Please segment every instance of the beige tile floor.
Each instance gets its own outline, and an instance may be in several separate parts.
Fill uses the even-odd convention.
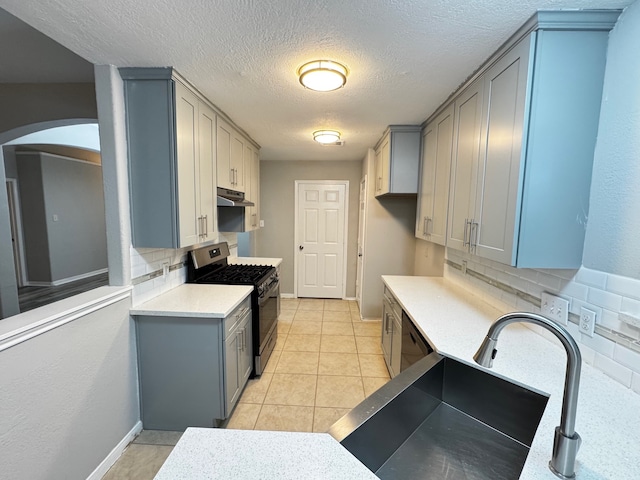
[[[282,299],[278,328],[278,340],[273,354],[260,378],[250,380],[226,428],[243,429],[324,432],[336,421],[378,388],[390,379],[381,351],[381,322],[361,322],[357,302],[337,300],[305,299]]]
[[[381,351],[381,322],[361,322],[357,304],[353,301],[309,299],[282,299],[278,327],[278,342],[262,376],[249,381],[228,423],[226,428],[241,429],[324,432],[338,419],[389,380],[389,376]],[[181,436],[180,432],[143,431],[127,449],[102,480],[152,480]]]

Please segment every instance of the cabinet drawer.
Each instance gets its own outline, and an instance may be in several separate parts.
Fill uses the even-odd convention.
[[[387,299],[393,313],[398,319],[402,319],[402,308],[398,301],[386,286],[384,290],[384,295]]]
[[[234,331],[237,325],[243,318],[247,312],[251,310],[251,294],[231,313],[224,320],[225,339],[228,338],[229,334]]]

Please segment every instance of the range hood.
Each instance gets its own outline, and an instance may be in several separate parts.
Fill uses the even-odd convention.
[[[219,187],[217,187],[217,207],[251,207],[256,205],[251,202],[244,199],[244,193]]]

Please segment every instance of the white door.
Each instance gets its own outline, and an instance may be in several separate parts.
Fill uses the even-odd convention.
[[[348,182],[340,183],[309,183],[297,182],[297,216],[296,223],[297,253],[296,257],[297,269],[297,296],[317,298],[344,298],[345,276],[346,204],[345,200]]]
[[[365,223],[366,215],[366,203],[367,181],[366,175],[360,182],[359,209],[359,216],[358,239],[357,251],[358,256],[357,261],[356,286],[356,299],[360,308],[361,308],[363,277],[364,240]]]

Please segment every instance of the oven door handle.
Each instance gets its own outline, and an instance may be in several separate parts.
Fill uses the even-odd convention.
[[[279,281],[277,280],[270,284],[268,288],[264,291],[262,295],[258,297],[258,301],[259,305],[262,305],[268,301],[271,296],[272,293],[278,288],[279,288]]]

